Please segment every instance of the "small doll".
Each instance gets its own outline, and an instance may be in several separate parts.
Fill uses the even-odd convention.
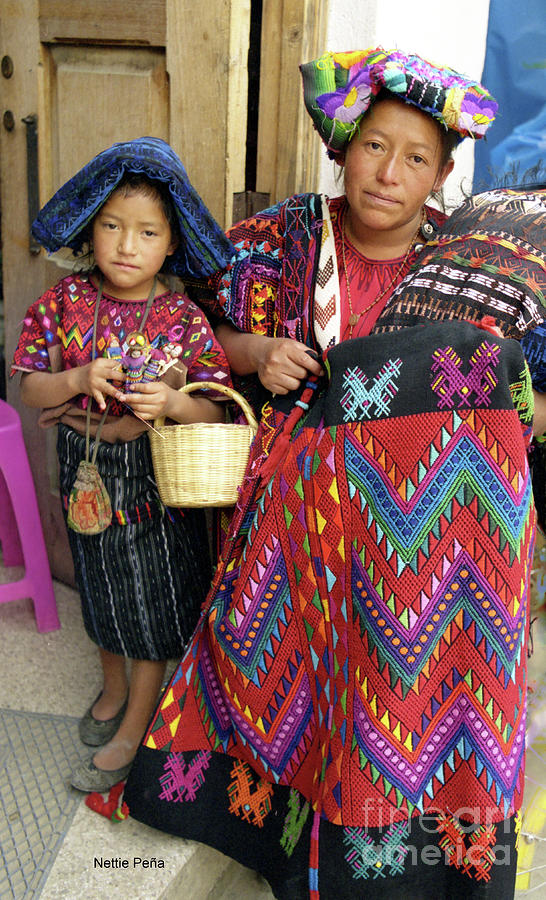
[[[108,344],[104,352],[104,355],[112,359],[117,359],[121,365],[122,349],[119,340],[114,334],[110,334],[108,341]],[[123,385],[123,379],[119,380],[119,379],[112,382],[114,385],[121,388]]]
[[[125,374],[125,388],[130,391],[132,386],[141,382],[150,350],[150,345],[145,335],[140,332],[133,332],[128,335],[124,345],[124,351],[121,358],[122,367]]]
[[[162,347],[163,353],[167,356],[168,365],[171,365],[177,362],[182,352],[182,347],[178,344],[170,341]]]
[[[155,380],[161,376],[165,370],[165,365],[167,362],[167,356],[159,347],[152,347],[149,353],[142,377],[142,382],[150,382]]]
[[[121,361],[122,354],[122,350],[118,338],[114,334],[110,334],[108,341],[108,345],[105,350],[104,355],[109,358],[118,359]]]

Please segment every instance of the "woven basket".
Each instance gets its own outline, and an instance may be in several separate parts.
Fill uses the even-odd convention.
[[[223,393],[238,403],[245,415],[248,424],[203,423],[164,425],[164,416],[155,420],[154,426],[159,435],[150,430],[149,434],[155,477],[162,502],[167,506],[186,507],[231,506],[235,504],[249,456],[249,450],[258,426],[251,409],[245,398],[232,389],[215,382],[194,382],[179,389],[183,394],[206,388],[210,388]]]

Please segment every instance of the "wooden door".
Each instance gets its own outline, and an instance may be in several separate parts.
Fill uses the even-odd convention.
[[[191,0],[149,0],[145,3],[107,0],[0,0],[0,38],[2,118],[0,145],[4,301],[6,332],[6,358],[9,362],[20,331],[20,323],[30,303],[62,276],[63,259],[49,260],[29,241],[29,220],[56,189],[96,153],[116,142],[150,134],[168,140],[181,157],[194,185],[222,226],[230,223],[233,192],[243,190],[246,129],[246,54],[251,0],[207,0],[205,16],[202,3]],[[73,575],[59,498],[54,433],[36,429],[37,412],[21,407],[16,376],[8,386],[8,400],[21,414],[53,575],[70,583]]]
[[[295,193],[318,190],[319,160],[324,148],[304,107],[302,83],[299,68],[300,63],[311,60],[324,52],[327,20],[328,0],[263,0],[260,76],[257,155],[256,192],[269,196],[270,203],[275,203]]]

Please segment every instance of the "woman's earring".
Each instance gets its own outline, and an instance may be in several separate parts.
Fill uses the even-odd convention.
[[[432,224],[427,221],[425,221],[421,227],[421,231],[425,239],[428,240],[431,238],[434,233],[434,228]]]

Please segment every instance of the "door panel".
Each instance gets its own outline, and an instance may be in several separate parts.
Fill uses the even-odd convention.
[[[328,0],[316,3],[311,0],[263,0],[258,139],[256,191],[269,194],[271,203],[278,202],[294,193],[316,190],[322,146],[304,106],[299,64],[317,57],[325,47]]]
[[[192,183],[223,227],[233,221],[233,196],[245,192],[248,40],[252,0],[193,0],[149,0],[146,4],[115,0],[0,0],[0,56],[10,55],[14,71],[10,78],[0,77],[3,112],[11,111],[15,127],[9,131],[0,125],[0,184],[2,208],[3,278],[7,362],[11,357],[27,307],[49,286],[59,279],[70,262],[55,255],[56,263],[30,251],[27,204],[27,167],[24,117],[38,115],[39,198],[42,205],[58,187],[97,152],[115,142],[149,134],[167,139],[182,159]],[[313,190],[318,142],[304,113],[297,66],[322,50],[327,0],[317,6],[312,0],[263,0],[262,46],[257,189],[276,201],[297,190]],[[21,414],[53,575],[70,582],[71,563],[58,493],[54,434],[36,429],[37,412],[21,407],[16,377],[8,386],[8,400]]]
[[[143,3],[132,0],[39,0],[39,37],[42,42],[98,42],[102,44],[117,43],[160,46],[165,45],[166,17],[165,0],[147,0]]]
[[[41,198],[43,202],[93,156],[113,143],[148,135],[169,140],[169,93],[164,50],[65,45],[48,45],[43,48],[44,78],[44,110],[41,152],[47,153],[46,140],[50,143],[49,158],[42,168]]]

